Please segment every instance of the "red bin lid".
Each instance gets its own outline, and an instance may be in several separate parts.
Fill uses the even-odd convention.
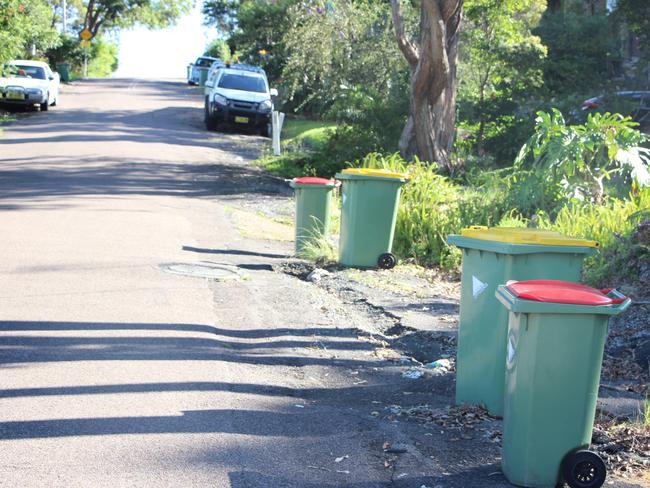
[[[555,303],[596,306],[601,306],[621,303],[624,299],[612,298],[608,297],[607,293],[612,290],[600,290],[584,285],[572,282],[557,280],[530,280],[528,281],[509,281],[506,286],[514,295],[521,299],[550,303]]]
[[[332,179],[323,178],[319,177],[302,177],[293,179],[294,183],[303,184],[318,184],[323,185],[334,184],[335,181]]]

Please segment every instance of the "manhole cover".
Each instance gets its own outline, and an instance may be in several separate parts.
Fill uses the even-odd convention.
[[[160,270],[170,273],[188,276],[212,279],[221,281],[230,280],[236,280],[240,278],[237,272],[224,266],[180,263],[172,263],[170,264],[164,264],[159,266]]]

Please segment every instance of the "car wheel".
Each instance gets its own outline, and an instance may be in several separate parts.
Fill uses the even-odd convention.
[[[46,99],[43,103],[40,104],[40,110],[43,111],[48,111],[49,109],[49,94]]]
[[[205,125],[207,130],[212,131],[218,129],[218,124],[214,117],[211,116],[209,112],[209,102],[207,96],[204,105],[204,119]]]
[[[270,122],[260,129],[260,134],[264,137],[272,138],[272,125]]]
[[[57,106],[58,102],[58,100],[56,97],[50,105],[53,106]]]

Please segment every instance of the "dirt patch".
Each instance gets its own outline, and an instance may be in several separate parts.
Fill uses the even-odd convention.
[[[595,423],[592,439],[594,449],[606,463],[609,469],[622,478],[632,478],[637,481],[639,476],[643,476],[646,481],[650,481],[650,423],[641,421],[635,422],[621,422],[616,418],[605,414]]]
[[[259,240],[273,240],[286,242],[293,241],[294,237],[294,229],[284,221],[270,218],[260,214],[236,209],[232,209],[231,213],[235,221],[235,226],[242,237]]]

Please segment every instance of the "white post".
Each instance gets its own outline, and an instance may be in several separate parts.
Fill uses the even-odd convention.
[[[273,110],[272,115],[272,140],[273,152],[276,156],[281,154],[280,136],[285,116],[285,114]]]
[[[67,2],[66,0],[62,0],[62,11],[63,9],[62,15],[63,33],[66,34],[67,32]]]

